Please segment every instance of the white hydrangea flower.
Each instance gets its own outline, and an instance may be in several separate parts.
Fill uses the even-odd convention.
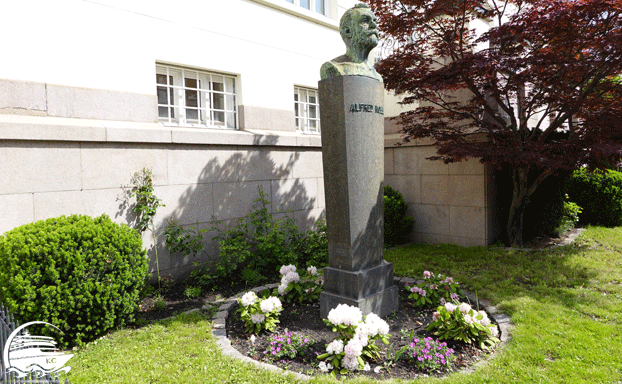
[[[313,276],[318,275],[317,268],[314,266],[309,266],[307,269],[308,273]]]
[[[362,311],[358,308],[349,306],[345,304],[339,304],[337,307],[332,309],[329,313],[327,317],[330,323],[336,326],[341,324],[348,325],[357,325],[362,319]]]
[[[241,299],[241,304],[244,306],[248,306],[253,305],[257,301],[258,297],[255,292],[250,291],[244,294]]]
[[[296,268],[295,266],[290,264],[291,265],[283,265],[280,269],[279,271],[282,276],[283,274],[283,276],[290,272],[296,272]]]
[[[333,341],[327,345],[326,350],[329,354],[339,354],[343,352],[344,346],[343,341],[338,339]]]
[[[486,327],[487,326],[491,323],[490,322],[489,318],[485,317],[487,318],[482,318],[479,322],[481,325]]]
[[[467,314],[464,314],[464,319],[467,324],[473,324],[474,322],[475,321],[473,317]]]
[[[343,360],[342,363],[343,367],[351,371],[353,371],[357,370],[359,365],[358,361],[356,357],[351,358],[346,356]]]
[[[352,338],[347,344],[344,348],[344,350],[346,358],[355,358],[361,355],[363,348],[363,347],[358,339]]]
[[[328,372],[329,370],[329,369],[326,363],[322,361],[322,362],[319,363],[319,368],[321,372]]]
[[[370,371],[371,369],[370,365],[368,364],[370,363],[365,363],[363,370],[366,371]]]
[[[461,313],[462,312],[464,314],[468,313],[471,309],[471,306],[467,303],[463,303],[465,302],[461,303],[460,302],[459,308]]]
[[[458,307],[452,303],[446,303],[444,306],[448,312],[453,313],[453,311]]]
[[[358,331],[361,326],[360,324],[357,328],[352,340],[356,339],[363,347],[367,346],[368,342],[369,342],[369,338],[366,333],[360,332],[358,332]]]
[[[265,315],[258,313],[254,313],[256,314],[251,314],[251,321],[256,324],[261,323],[265,321]]]
[[[387,323],[374,313],[371,313],[366,316],[365,324],[368,328],[368,336],[373,337],[377,335],[386,335],[389,331],[389,327]]]
[[[269,297],[269,298],[262,300],[260,304],[260,308],[264,313],[268,313],[273,311],[282,307],[281,301],[276,297],[274,296]]]
[[[281,280],[281,284],[287,285],[292,282],[298,282],[300,279],[299,275],[297,272],[293,271],[289,271],[288,273],[283,276]]]
[[[280,284],[278,287],[278,292],[281,296],[285,295],[286,291],[288,287],[288,284]]]

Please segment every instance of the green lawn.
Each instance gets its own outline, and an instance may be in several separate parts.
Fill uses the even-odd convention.
[[[622,384],[622,228],[610,229],[591,226],[574,245],[541,252],[525,252],[475,247],[466,248],[446,245],[416,245],[386,251],[385,259],[394,262],[396,275],[419,278],[424,270],[447,274],[480,297],[491,301],[511,317],[515,327],[510,342],[488,362],[471,373],[455,373],[442,379],[429,378],[413,381],[417,383],[599,383]],[[70,362],[72,369],[68,377],[72,384],[93,383],[290,383],[297,381],[290,376],[266,372],[255,367],[223,356],[210,335],[210,322],[198,314],[190,314],[136,330],[117,331],[79,351]],[[335,382],[331,377],[315,377],[311,383]],[[357,379],[350,382],[365,383],[369,380]]]

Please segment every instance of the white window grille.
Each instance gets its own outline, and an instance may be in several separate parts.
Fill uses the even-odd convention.
[[[316,134],[320,134],[319,103],[317,90],[309,89],[298,87],[294,87],[294,103],[296,127],[297,131],[301,133]]]
[[[191,69],[157,64],[156,69],[156,76],[159,120],[164,124],[173,125],[218,128],[236,129],[238,124],[235,77]]]
[[[284,0],[297,6],[299,6],[305,9],[319,13],[323,15],[327,15],[326,14],[325,0]]]

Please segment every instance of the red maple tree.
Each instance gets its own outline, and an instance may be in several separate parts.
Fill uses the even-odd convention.
[[[386,89],[403,96],[403,104],[413,106],[398,117],[407,141],[418,138],[434,138],[438,148],[438,156],[431,158],[451,163],[475,157],[499,169],[508,168],[512,173],[513,191],[506,230],[510,245],[522,245],[523,214],[535,190],[550,176],[587,166],[598,168],[622,159],[622,81],[616,76],[622,73],[622,0],[366,0],[377,16],[382,37],[393,44],[392,51],[375,67],[383,76]]]

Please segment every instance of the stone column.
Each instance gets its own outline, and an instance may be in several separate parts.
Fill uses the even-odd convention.
[[[366,76],[339,76],[320,80],[319,92],[322,133],[322,145],[325,191],[329,265],[324,271],[325,287],[320,297],[321,315],[325,319],[331,309],[342,303],[360,308],[364,315],[372,312],[380,316],[385,316],[398,308],[398,289],[393,283],[393,265],[384,260],[383,217],[384,141],[384,92],[382,82]]]

